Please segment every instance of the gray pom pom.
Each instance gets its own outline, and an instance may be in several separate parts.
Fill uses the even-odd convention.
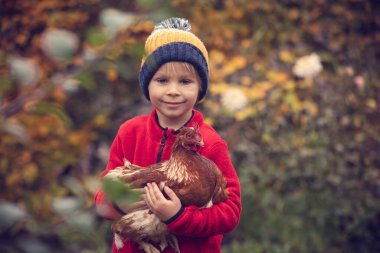
[[[191,26],[187,19],[175,17],[174,17],[164,20],[156,25],[155,24],[154,31],[162,29],[175,29],[182,30],[186,31],[191,32]]]

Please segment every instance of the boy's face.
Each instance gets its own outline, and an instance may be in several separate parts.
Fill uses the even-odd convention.
[[[179,128],[188,121],[191,115],[193,107],[197,101],[198,95],[200,90],[201,84],[200,78],[194,69],[192,71],[185,63],[177,62],[169,62],[160,67],[151,80],[148,87],[151,103],[157,110],[159,121],[162,127],[167,127],[177,129]]]

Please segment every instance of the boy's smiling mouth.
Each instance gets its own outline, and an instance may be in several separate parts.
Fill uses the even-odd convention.
[[[169,109],[176,109],[182,106],[185,102],[176,102],[166,101],[162,101],[163,104]]]
[[[163,103],[170,105],[179,105],[185,103],[182,101],[160,101]]]

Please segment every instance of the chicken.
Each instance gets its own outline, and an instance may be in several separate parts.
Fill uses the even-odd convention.
[[[172,153],[170,159],[147,167],[142,167],[132,164],[126,160],[124,166],[118,167],[110,171],[105,177],[115,180],[119,180],[126,183],[134,188],[139,188],[143,187],[150,182],[155,182],[160,185],[161,190],[165,185],[171,188],[176,194],[181,201],[183,206],[195,205],[201,208],[206,208],[223,201],[227,199],[228,193],[226,186],[226,182],[222,174],[214,162],[198,153],[198,148],[203,145],[203,141],[197,125],[193,127],[183,127],[177,135],[172,147]],[[176,236],[169,233],[165,224],[158,219],[146,206],[140,206],[128,211],[128,213],[115,222],[113,225],[117,247],[121,248],[123,246],[120,237],[127,238],[136,242],[142,250],[148,253],[152,253],[161,252],[154,245],[159,245],[162,250],[170,245],[177,252],[179,252],[178,242]]]

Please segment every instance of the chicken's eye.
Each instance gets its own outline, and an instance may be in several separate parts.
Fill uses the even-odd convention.
[[[189,132],[186,136],[188,138],[192,138],[192,136]]]

